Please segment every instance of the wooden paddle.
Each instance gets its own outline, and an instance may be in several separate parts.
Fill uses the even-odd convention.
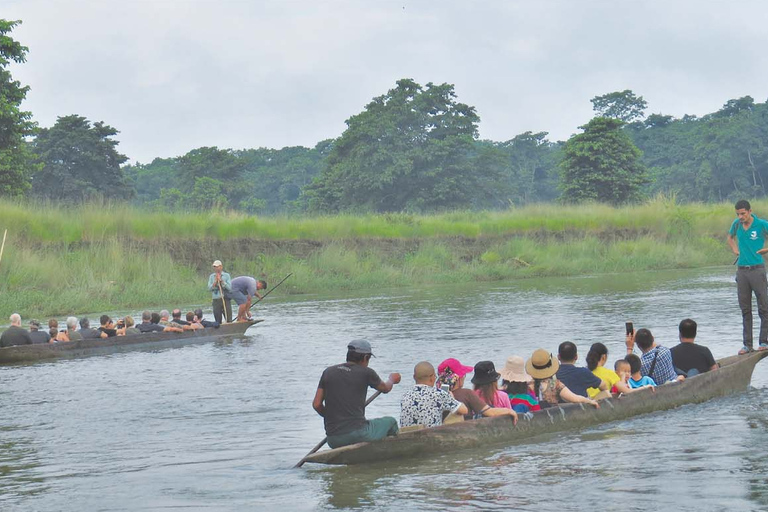
[[[320,442],[306,455],[293,467],[295,468],[299,468],[305,463],[307,458],[316,452],[326,444],[328,438],[326,437]],[[381,394],[381,391],[377,391],[365,402],[365,406],[369,405],[371,402]]]
[[[222,288],[220,281],[219,280],[218,287],[219,289],[222,302],[222,312],[223,320],[227,322],[230,320],[227,315],[228,311],[227,312],[226,304]]]
[[[256,305],[279,286],[286,280],[291,276],[294,274],[290,273],[287,276],[281,280],[278,284],[274,286],[259,299],[251,304],[250,308],[249,309]]]
[[[2,244],[0,247],[0,262],[1,262],[5,244],[7,233],[7,229],[5,229],[3,239]]]

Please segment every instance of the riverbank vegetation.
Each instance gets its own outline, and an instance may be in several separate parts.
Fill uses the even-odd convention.
[[[617,207],[594,204],[564,206],[551,204],[530,205],[502,212],[457,212],[435,215],[385,214],[381,215],[263,218],[228,212],[174,214],[151,212],[123,205],[111,206],[82,205],[69,208],[0,201],[0,218],[10,231],[0,269],[0,316],[5,317],[14,311],[36,316],[61,315],[103,310],[210,303],[205,284],[211,261],[221,258],[232,275],[255,275],[274,283],[290,271],[295,274],[275,295],[312,293],[328,289],[343,290],[383,288],[453,282],[492,281],[558,275],[575,275],[731,264],[732,260],[723,238],[733,218],[733,204],[676,204],[674,200],[661,197],[640,205]],[[768,202],[755,202],[755,212],[768,211]]]

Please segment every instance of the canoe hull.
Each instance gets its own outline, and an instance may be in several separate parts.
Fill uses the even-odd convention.
[[[666,385],[655,388],[655,392],[644,390],[621,397],[602,400],[600,409],[581,404],[569,404],[543,410],[526,418],[522,416],[515,427],[509,417],[486,418],[404,433],[375,442],[357,444],[319,452],[307,457],[306,462],[329,464],[357,464],[412,457],[494,444],[510,444],[526,440],[535,436],[585,428],[642,414],[674,408],[682,405],[702,402],[746,390],[750,382],[755,365],[766,356],[768,352],[756,352],[751,354],[726,358],[720,361],[722,367],[716,371],[699,375],[680,383]]]
[[[103,339],[91,339],[72,342],[67,342],[27,345],[22,345],[0,348],[0,365],[26,363],[64,358],[73,358],[116,353],[137,350],[155,350],[180,347],[208,342],[226,336],[243,335],[248,328],[264,320],[259,319],[251,322],[242,322],[225,324],[217,328],[207,328],[195,331],[186,331],[182,333],[166,332],[141,334]]]

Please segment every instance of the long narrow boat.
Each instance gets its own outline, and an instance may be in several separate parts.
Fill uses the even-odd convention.
[[[101,354],[107,354],[135,350],[153,350],[179,347],[207,342],[226,336],[243,335],[248,328],[263,321],[262,318],[247,322],[238,322],[224,324],[217,328],[208,328],[180,333],[171,332],[148,333],[101,339],[89,339],[80,341],[25,345],[20,345],[0,348],[0,364],[12,364],[41,361],[62,358],[73,358]]]
[[[522,415],[515,427],[509,417],[485,418],[407,432],[375,442],[361,443],[318,452],[306,458],[306,462],[329,464],[358,464],[447,452],[465,448],[519,442],[539,435],[579,429],[634,416],[677,407],[685,404],[700,403],[714,398],[745,391],[749,385],[755,365],[768,355],[768,351],[724,358],[719,361],[721,367],[717,370],[695,376],[680,383],[668,384],[655,388],[655,392],[647,389],[617,398],[601,400],[599,409],[584,404],[569,404],[542,410],[526,417]]]

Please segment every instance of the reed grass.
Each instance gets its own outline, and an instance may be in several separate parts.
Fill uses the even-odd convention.
[[[122,205],[62,207],[45,204],[27,205],[0,200],[0,229],[9,228],[9,239],[0,269],[0,323],[13,312],[39,317],[133,308],[168,308],[182,304],[211,304],[206,288],[209,255],[194,254],[206,262],[190,261],[189,246],[227,247],[227,241],[271,241],[274,250],[244,254],[234,251],[226,267],[236,275],[264,276],[273,284],[289,272],[295,273],[274,295],[312,293],[326,289],[353,290],[453,282],[492,281],[541,276],[561,276],[731,264],[732,258],[723,238],[734,217],[732,204],[676,204],[673,199],[657,198],[649,203],[619,209],[597,204],[580,206],[532,205],[503,212],[456,212],[425,216],[402,214],[322,217],[264,218],[226,212],[173,214],[148,212]],[[299,253],[281,249],[280,240],[315,240],[312,250]],[[768,202],[754,202],[755,212],[768,211]]]

